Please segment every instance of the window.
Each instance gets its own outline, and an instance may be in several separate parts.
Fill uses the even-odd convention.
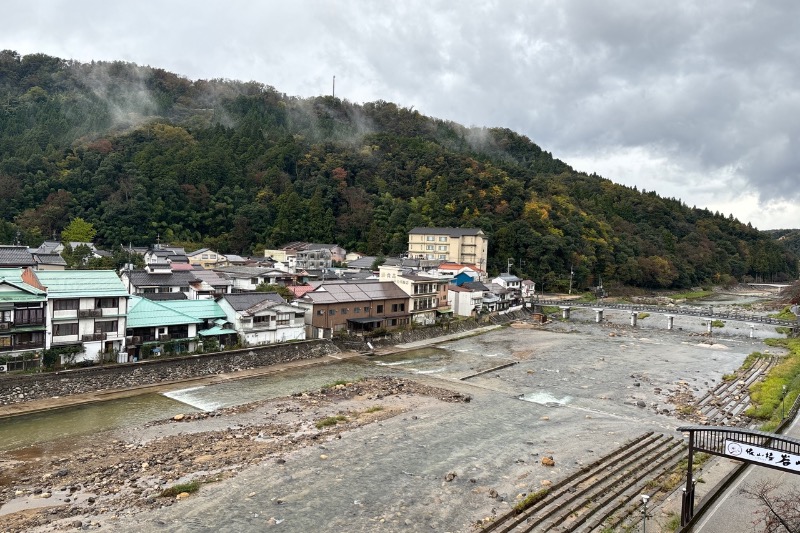
[[[67,336],[78,335],[78,323],[64,323],[62,324],[54,324],[54,329],[53,336]]]
[[[41,308],[35,308],[21,309],[17,308],[15,311],[15,317],[14,321],[16,325],[33,324],[44,324],[44,310]]]
[[[396,312],[400,309],[399,308],[398,304],[392,304],[392,312]]]
[[[95,321],[95,333],[115,333],[117,330],[117,323],[116,319],[111,321]],[[165,327],[161,329],[166,329]]]
[[[344,315],[348,313],[348,309],[346,308],[341,308],[341,314]]]
[[[251,284],[258,285],[259,283],[258,278],[251,278],[250,280]]]
[[[44,336],[43,332],[31,332],[29,333],[21,333],[16,335],[15,345],[21,347],[34,347],[43,346]]]
[[[253,317],[253,320],[254,324],[264,324],[268,325],[272,318],[270,315],[265,315],[263,316],[257,316]]]
[[[433,250],[435,249],[434,245],[426,245],[426,250]]]
[[[335,315],[336,313],[335,309],[329,309],[328,314],[331,316]]]
[[[68,299],[64,300],[53,300],[53,307],[54,311],[71,310],[75,310],[79,309],[79,299]]]
[[[289,313],[279,313],[277,317],[277,325],[280,326],[286,326],[290,325],[291,321],[291,317]]]
[[[443,246],[441,245],[436,248],[440,251],[447,251],[447,246]]]
[[[439,238],[439,242],[447,242],[447,236],[440,236]]]
[[[178,292],[188,292],[189,290],[189,286],[183,286],[185,287],[180,287]]]
[[[435,240],[435,237],[433,236],[426,236],[426,241],[427,241],[431,242]]]
[[[447,259],[447,256],[442,254],[441,253],[438,257],[438,259],[443,259],[443,260]]]
[[[149,294],[156,293],[156,288],[152,287],[145,287],[147,288],[143,288],[141,292],[144,294]]]
[[[398,322],[398,320],[396,319],[391,319],[390,321],[390,325],[392,326],[396,326]]]
[[[379,313],[383,313],[384,311],[384,306],[383,304],[379,304],[378,303],[376,312]]]
[[[364,313],[369,313],[369,312],[371,308],[369,306],[365,306],[363,309]]]
[[[359,307],[354,307],[354,313],[356,314],[360,314],[361,310],[361,308]]]
[[[405,311],[405,303],[401,303],[400,306],[400,311]]]
[[[0,310],[0,322],[11,322],[11,310]]]
[[[207,254],[202,254],[201,257],[203,259],[209,259],[209,255]]]
[[[11,346],[11,337],[9,336],[0,336],[0,348],[10,348]]]
[[[96,308],[119,308],[119,298],[98,298],[96,301]]]
[[[318,309],[316,313],[317,315],[318,316],[322,316],[324,315],[324,311],[320,309],[319,310]]]

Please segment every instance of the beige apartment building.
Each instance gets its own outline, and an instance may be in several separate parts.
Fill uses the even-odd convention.
[[[465,263],[475,265],[482,270],[486,269],[488,254],[488,239],[482,230],[475,228],[458,228],[436,227],[428,228],[418,227],[409,231],[409,244],[408,248],[409,256],[417,259],[440,260],[458,263]]]

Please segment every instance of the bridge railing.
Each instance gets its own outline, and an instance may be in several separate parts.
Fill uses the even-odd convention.
[[[694,316],[705,318],[733,320],[747,322],[754,322],[786,327],[794,329],[800,327],[800,321],[788,321],[760,315],[746,313],[713,311],[700,308],[682,307],[669,308],[643,304],[626,304],[591,302],[577,302],[573,300],[541,299],[533,301],[533,305],[564,306],[594,308],[613,309],[643,312],[652,312],[671,315]]]

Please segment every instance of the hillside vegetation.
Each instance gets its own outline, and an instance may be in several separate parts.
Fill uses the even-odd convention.
[[[95,226],[97,242],[107,246],[152,244],[157,238],[190,247],[208,246],[228,253],[248,253],[294,240],[338,243],[348,249],[375,255],[400,253],[407,248],[407,231],[414,226],[480,227],[490,236],[489,272],[504,270],[508,258],[514,258],[515,273],[544,282],[547,288],[567,282],[572,267],[576,286],[616,283],[658,288],[685,287],[752,278],[779,280],[795,275],[796,257],[777,241],[734,219],[573,170],[525,137],[503,128],[467,128],[382,101],[358,105],[334,97],[294,98],[260,83],[225,80],[189,80],[163,70],[120,62],[78,63],[38,54],[25,56],[0,51],[0,243],[19,241],[32,245],[58,234],[73,218],[81,217]]]

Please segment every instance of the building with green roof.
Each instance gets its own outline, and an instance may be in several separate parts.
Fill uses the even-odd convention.
[[[109,360],[119,362],[129,362],[125,348],[129,295],[123,283],[113,270],[66,270],[62,271],[30,271],[39,285],[46,291],[47,305],[47,333],[45,341],[46,348],[77,346],[83,349],[72,362]]]
[[[226,327],[225,312],[214,300],[195,300],[155,301],[132,295],[129,310],[126,342],[129,354],[136,358],[145,357],[152,353],[157,354],[167,351],[176,352],[194,351],[198,349],[200,341],[213,337],[221,344],[234,344],[237,340],[236,331]]]
[[[40,352],[45,346],[46,329],[46,309],[47,303],[46,294],[43,289],[23,280],[24,269],[18,268],[0,268],[0,371],[22,370],[31,364],[38,365],[38,357],[32,358],[28,354]]]

